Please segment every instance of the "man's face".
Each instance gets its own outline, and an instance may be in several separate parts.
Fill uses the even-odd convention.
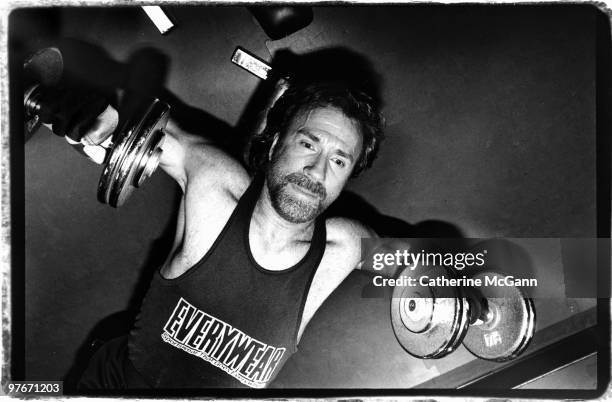
[[[266,175],[267,183],[273,206],[278,213],[289,222],[298,223],[307,222],[315,218],[329,206],[339,195],[350,176],[362,148],[362,138],[356,123],[336,108],[326,107],[298,113],[290,125],[286,134],[276,141],[271,150],[271,159]]]

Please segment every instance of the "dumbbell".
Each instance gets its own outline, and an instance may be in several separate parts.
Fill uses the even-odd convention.
[[[505,274],[483,270],[471,276],[471,283],[477,283],[479,279],[482,286],[429,286],[427,281],[420,282],[420,275],[430,278],[454,278],[453,272],[443,267],[420,267],[414,270],[407,268],[399,275],[414,278],[411,286],[396,286],[393,291],[391,306],[391,316],[393,329],[397,339],[405,350],[413,356],[424,359],[441,358],[454,351],[462,343],[469,352],[479,358],[499,362],[514,359],[524,352],[533,336],[535,329],[535,308],[532,300],[526,297],[518,287],[486,285],[485,278],[500,283],[504,283]]]
[[[163,131],[168,119],[170,106],[157,99],[152,99],[133,111],[127,116],[121,116],[119,125],[108,141],[100,145],[104,150],[103,170],[98,183],[97,197],[100,202],[116,207],[123,205],[135,188],[141,187],[147,178],[151,176],[158,166],[164,137]],[[32,134],[39,126],[39,115],[45,111],[49,112],[53,100],[49,94],[52,88],[62,77],[63,61],[60,51],[55,48],[46,48],[37,52],[24,63],[24,77],[26,83],[24,93],[24,105],[25,129]]]

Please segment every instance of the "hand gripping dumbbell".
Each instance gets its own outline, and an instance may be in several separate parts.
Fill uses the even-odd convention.
[[[122,206],[135,188],[141,187],[147,178],[151,176],[158,166],[164,137],[163,129],[166,125],[170,108],[167,104],[157,99],[152,99],[119,118],[119,124],[110,137],[103,144],[97,144],[105,152],[102,160],[103,170],[98,184],[97,197],[100,202],[116,207]],[[38,128],[42,115],[53,115],[55,103],[64,90],[56,85],[62,76],[63,62],[60,51],[55,48],[46,48],[37,52],[24,63],[24,103],[25,129],[32,133]]]
[[[393,330],[399,342],[408,353],[416,357],[426,359],[443,357],[455,350],[462,342],[466,349],[479,358],[495,361],[506,361],[517,357],[525,350],[533,336],[535,328],[535,311],[532,299],[524,297],[520,289],[514,286],[502,286],[484,285],[489,282],[504,283],[504,275],[490,271],[481,271],[470,277],[473,283],[480,281],[481,286],[429,286],[430,280],[437,278],[453,278],[452,272],[442,267],[419,267],[414,270],[407,268],[399,276],[414,278],[411,286],[398,286],[394,288],[391,304],[391,314]],[[426,276],[428,280],[422,281],[421,276]]]

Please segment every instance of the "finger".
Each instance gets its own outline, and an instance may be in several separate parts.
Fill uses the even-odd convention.
[[[82,137],[81,142],[85,145],[100,145],[112,135],[118,125],[119,117],[117,110],[112,107],[109,104],[104,111],[97,117],[89,131]]]

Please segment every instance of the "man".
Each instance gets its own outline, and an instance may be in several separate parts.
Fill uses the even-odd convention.
[[[382,119],[373,100],[365,93],[337,82],[293,84],[278,100],[268,114],[266,128],[254,140],[248,160],[255,174],[252,178],[242,165],[202,137],[183,132],[172,120],[168,125],[160,165],[181,186],[182,196],[172,251],[153,279],[128,340],[120,339],[109,342],[93,358],[80,383],[81,388],[157,387],[161,388],[264,387],[270,383],[296,348],[306,326],[322,303],[360,262],[360,239],[375,234],[359,222],[343,218],[326,218],[321,214],[339,195],[349,179],[371,165],[382,137]]]

